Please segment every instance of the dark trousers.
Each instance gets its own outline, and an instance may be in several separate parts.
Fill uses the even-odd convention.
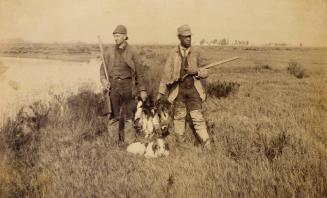
[[[199,110],[203,109],[202,108],[202,99],[201,99],[199,94],[194,86],[194,82],[189,80],[190,81],[185,81],[181,83],[179,88],[179,92],[175,101],[175,104],[176,108],[185,108],[185,106],[188,111]],[[193,77],[188,77],[191,78]]]
[[[132,120],[133,118],[134,99],[132,89],[133,88],[132,83],[132,79],[124,79],[120,80],[116,79],[113,79],[110,81],[111,85],[110,97],[112,105],[113,115],[114,118],[118,119],[122,117],[127,120]]]
[[[132,79],[111,79],[110,81],[111,85],[110,96],[112,108],[112,112],[113,118],[119,120],[119,128],[118,133],[119,137],[119,141],[124,141],[125,139],[125,132],[126,124],[131,125],[132,121],[133,117],[134,101]],[[129,131],[132,129],[127,129],[127,135],[134,135],[132,131]],[[132,126],[127,126],[128,128],[132,128],[130,127]]]

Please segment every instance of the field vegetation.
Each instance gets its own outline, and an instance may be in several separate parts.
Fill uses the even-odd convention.
[[[164,158],[148,159],[131,155],[116,145],[117,132],[111,128],[108,130],[107,121],[101,114],[103,99],[101,93],[95,93],[91,82],[82,84],[77,94],[65,93],[53,94],[50,102],[40,101],[27,105],[18,112],[15,118],[6,119],[0,130],[0,197],[327,197],[327,129],[326,124],[327,100],[326,49],[306,48],[264,48],[248,47],[202,47],[211,61],[237,56],[241,59],[212,69],[206,83],[208,96],[203,108],[212,141],[212,151],[205,150],[199,145],[190,128],[187,128],[187,142],[183,144],[170,143],[170,155]],[[166,57],[171,46],[137,46],[145,64],[147,85],[150,95],[155,95]],[[69,57],[73,51],[78,50],[77,56],[82,60],[97,56],[96,46],[88,45],[53,48],[50,44],[39,47],[22,46],[28,56],[43,57],[46,53],[53,58]],[[2,55],[21,56],[16,47],[2,48]],[[30,109],[34,114],[30,120],[26,120],[25,109]],[[28,121],[31,132],[25,132],[21,125]]]

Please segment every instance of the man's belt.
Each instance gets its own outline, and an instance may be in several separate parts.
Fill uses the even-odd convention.
[[[132,79],[132,77],[120,78],[122,77],[113,77],[112,80],[116,80],[120,81],[121,80],[125,80]]]

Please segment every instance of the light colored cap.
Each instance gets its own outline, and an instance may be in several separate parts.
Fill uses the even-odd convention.
[[[183,25],[177,28],[178,35],[185,36],[190,36],[191,34],[191,29],[189,25]]]

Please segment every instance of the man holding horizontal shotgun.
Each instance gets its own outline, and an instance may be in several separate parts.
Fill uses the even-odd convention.
[[[205,99],[205,91],[201,81],[202,79],[207,77],[207,69],[201,69],[201,66],[208,64],[208,61],[204,55],[204,52],[200,49],[195,47],[191,47],[191,28],[187,25],[183,25],[178,28],[177,31],[180,44],[170,52],[165,65],[163,75],[159,87],[159,93],[156,100],[160,100],[165,93],[169,90],[168,101],[175,104],[173,124],[174,124],[174,132],[178,142],[184,142],[185,122],[187,112],[189,112],[196,133],[199,137],[202,143],[206,148],[210,148],[210,141],[205,120],[202,113],[202,103]],[[185,76],[183,80],[179,81],[184,76]]]
[[[107,114],[110,119],[110,125],[118,121],[121,123],[123,122],[124,126],[119,125],[119,138],[118,140],[120,144],[124,142],[128,144],[132,143],[135,139],[135,132],[133,126],[133,114],[135,90],[136,89],[138,94],[142,100],[145,100],[147,96],[146,90],[144,84],[144,70],[137,52],[136,49],[127,43],[127,28],[122,25],[118,25],[113,32],[113,35],[116,45],[105,50],[103,54],[103,62],[100,69],[100,79],[103,86],[107,90],[106,94],[109,94],[110,103],[106,103],[112,106],[112,113],[110,107],[105,109]]]
[[[187,112],[189,112],[195,131],[205,148],[210,149],[210,141],[205,120],[202,113],[202,103],[205,99],[206,96],[204,87],[201,80],[208,76],[208,68],[215,66],[237,59],[236,57],[209,64],[204,52],[199,48],[195,47],[191,47],[191,28],[187,25],[182,25],[177,30],[179,41],[181,43],[170,52],[165,65],[161,81],[159,87],[159,92],[157,98],[159,102],[168,90],[168,101],[175,104],[173,124],[174,124],[174,131],[177,141],[182,142],[184,141],[185,123]]]

